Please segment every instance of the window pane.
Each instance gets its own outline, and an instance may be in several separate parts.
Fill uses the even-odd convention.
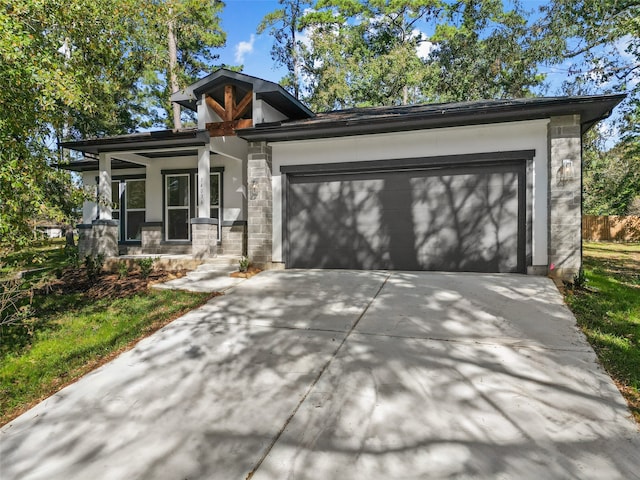
[[[188,209],[177,209],[173,210],[168,210],[168,239],[175,240],[189,240],[189,226],[188,219],[189,221]]]
[[[216,208],[211,208],[210,211],[210,218],[219,219],[219,210],[216,206]]]
[[[220,176],[217,174],[211,174],[210,177],[210,206],[219,206],[219,180]]]
[[[189,206],[189,176],[167,176],[167,201],[168,206]]]
[[[128,209],[141,209],[145,208],[145,180],[137,180],[133,181],[126,181],[126,205]]]
[[[141,227],[145,220],[145,211],[135,211],[133,212],[127,212],[127,240],[141,240]]]

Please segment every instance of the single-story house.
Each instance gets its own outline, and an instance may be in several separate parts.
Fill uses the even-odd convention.
[[[550,274],[569,279],[581,268],[581,180],[582,134],[606,117],[625,95],[608,95],[497,100],[349,109],[316,114],[277,84],[222,68],[172,96],[172,101],[197,113],[197,128],[157,131],[61,143],[61,147],[85,154],[65,168],[81,173],[85,185],[95,186],[96,201],[84,204],[80,247],[84,253],[123,254],[187,253],[199,257],[246,254],[253,263],[267,267],[466,271]]]

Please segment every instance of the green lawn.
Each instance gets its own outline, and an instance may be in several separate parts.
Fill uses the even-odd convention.
[[[123,281],[142,282],[141,292],[132,295],[129,290],[118,293],[118,298],[103,298],[84,293],[46,294],[46,289],[33,297],[32,312],[28,320],[20,324],[0,327],[0,426],[38,402],[109,360],[184,313],[206,302],[213,294],[145,290],[147,280],[132,274]],[[46,264],[56,269],[66,266],[63,245],[54,242],[53,246],[41,246],[30,254],[43,255],[49,260],[57,260]],[[1,273],[5,277],[34,264],[29,259],[29,252],[21,252],[0,260],[5,265]],[[99,292],[112,292],[110,288],[118,279],[114,274],[109,277],[103,275],[97,279]],[[45,278],[36,282],[39,288],[46,284]]]
[[[42,315],[33,334],[27,331],[5,332],[0,347],[0,424],[4,424],[27,407],[46,397],[90,371],[183,313],[204,303],[211,295],[172,291],[155,291],[116,300],[85,301],[78,295],[61,295],[59,300],[48,298],[49,310],[54,305],[65,310]]]
[[[586,287],[566,294],[567,303],[576,316],[579,325],[596,351],[601,363],[610,374],[625,397],[636,420],[640,423],[640,244],[596,243],[585,243],[583,252],[585,275],[587,280]]]

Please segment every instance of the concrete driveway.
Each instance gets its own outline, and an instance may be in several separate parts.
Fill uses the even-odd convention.
[[[120,357],[58,393],[0,430],[1,479],[20,479],[340,479],[515,478],[632,479],[640,475],[640,435],[619,392],[600,367],[553,284],[546,278],[504,275],[332,271],[265,272],[177,320]]]

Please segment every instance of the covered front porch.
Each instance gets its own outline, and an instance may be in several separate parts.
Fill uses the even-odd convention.
[[[247,142],[237,137],[211,137],[208,130],[188,129],[189,130],[152,132],[78,142],[74,142],[72,149],[83,152],[85,159],[72,163],[72,169],[83,175],[83,184],[89,187],[95,200],[85,202],[83,209],[83,222],[78,227],[80,235],[79,246],[80,255],[101,254],[107,257],[122,255],[189,255],[197,259],[213,257],[218,254],[238,256],[246,255],[246,227],[247,203],[246,198]]]

